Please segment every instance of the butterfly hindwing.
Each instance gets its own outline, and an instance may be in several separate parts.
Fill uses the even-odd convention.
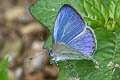
[[[68,45],[73,48],[77,50],[86,55],[88,55],[93,56],[93,55],[95,52],[97,47],[97,43],[95,35],[93,31],[90,27],[86,27],[86,30],[82,33],[81,33],[72,40],[71,39],[71,43],[70,41]]]
[[[54,43],[59,42],[64,42],[66,44],[77,35],[83,31],[84,31],[85,27],[85,23],[81,16],[74,10],[76,9],[74,9],[69,5],[65,4],[60,10],[56,18],[56,20],[54,28]]]

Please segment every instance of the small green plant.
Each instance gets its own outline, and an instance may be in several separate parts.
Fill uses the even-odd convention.
[[[95,59],[98,61],[99,65],[94,64],[92,61],[85,60],[75,61],[68,61],[69,64],[73,66],[71,68],[66,65],[65,62],[59,62],[59,65],[60,71],[65,72],[61,74],[64,74],[68,77],[80,78],[80,80],[120,80],[120,0],[38,0],[37,2],[30,7],[30,12],[39,22],[43,24],[50,29],[51,33],[48,40],[46,42],[44,47],[48,49],[51,49],[52,47],[52,41],[53,43],[52,37],[55,19],[58,12],[62,5],[67,4],[69,4],[73,6],[84,18],[87,23],[87,25],[93,28],[95,32],[97,40],[98,47],[97,51],[94,56],[94,60]],[[62,78],[59,79],[62,80]]]
[[[0,80],[9,80],[8,77],[7,68],[8,70],[8,58],[5,57],[2,61],[0,65]]]

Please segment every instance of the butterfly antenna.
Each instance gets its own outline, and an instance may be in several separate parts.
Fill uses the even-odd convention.
[[[28,60],[30,60],[34,59],[40,56],[40,55],[44,55],[42,53],[36,56],[28,58],[30,59]]]
[[[29,60],[30,61],[40,56],[41,55],[43,55],[43,53],[39,53],[41,54],[31,57],[30,57],[26,59],[25,59],[24,63],[25,62]]]

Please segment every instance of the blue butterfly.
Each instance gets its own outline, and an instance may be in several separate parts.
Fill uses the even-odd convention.
[[[64,4],[61,8],[56,18],[54,29],[54,35],[53,33],[54,42],[52,50],[52,56],[54,56],[56,62],[57,61],[72,60],[77,60],[86,59],[93,60],[94,62],[93,56],[96,51],[97,47],[97,42],[96,37],[93,30],[89,27],[86,24],[84,20],[80,14],[71,6],[67,4]]]

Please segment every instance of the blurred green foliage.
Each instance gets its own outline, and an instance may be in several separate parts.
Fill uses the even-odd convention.
[[[2,61],[0,65],[0,80],[9,80],[8,77],[8,72],[7,74],[8,66],[8,57],[5,57]]]

